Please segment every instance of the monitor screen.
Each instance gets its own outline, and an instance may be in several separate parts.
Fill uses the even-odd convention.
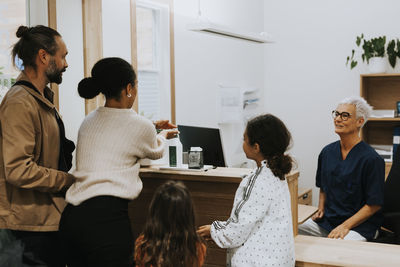
[[[179,134],[180,140],[182,144],[184,153],[190,151],[190,147],[201,147],[203,151],[203,157],[205,165],[210,165],[222,167],[226,167],[225,163],[221,140],[220,133],[219,129],[215,128],[209,128],[190,126],[178,125]]]

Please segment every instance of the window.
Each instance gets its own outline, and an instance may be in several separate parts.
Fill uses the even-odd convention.
[[[139,113],[152,120],[165,119],[171,119],[171,87],[170,56],[169,7],[149,1],[137,1],[136,12],[137,38],[138,83],[138,109]]]
[[[12,45],[18,41],[18,39],[15,34],[17,30],[20,25],[26,25],[26,0],[2,0],[0,3],[0,72],[0,102],[3,97],[12,84],[19,73],[19,71],[13,67],[11,57]]]

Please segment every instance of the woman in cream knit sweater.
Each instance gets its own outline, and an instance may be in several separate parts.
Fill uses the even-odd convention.
[[[79,129],[76,156],[76,182],[67,190],[66,199],[68,204],[63,213],[60,223],[60,230],[66,245],[67,261],[69,267],[78,266],[132,266],[133,246],[134,242],[131,231],[127,208],[129,200],[136,198],[142,190],[142,182],[138,175],[140,166],[138,161],[143,158],[157,159],[162,157],[165,139],[175,135],[177,131],[162,131],[159,135],[151,121],[139,115],[131,108],[137,94],[136,75],[131,65],[121,58],[104,58],[96,63],[91,71],[92,77],[85,78],[79,83],[78,90],[81,97],[90,99],[102,92],[106,98],[105,106],[97,109],[87,116]]]

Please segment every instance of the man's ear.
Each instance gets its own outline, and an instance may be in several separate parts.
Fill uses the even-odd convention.
[[[47,64],[47,63],[49,59],[49,54],[43,49],[39,49],[38,54],[39,63],[40,62],[43,64]]]

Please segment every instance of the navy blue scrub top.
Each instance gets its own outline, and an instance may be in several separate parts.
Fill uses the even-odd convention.
[[[326,146],[321,152],[318,159],[318,166],[316,178],[316,186],[321,188],[326,194],[324,217],[318,224],[329,232],[359,211],[366,204],[383,206],[384,196],[384,184],[385,164],[383,159],[377,154],[375,150],[363,141],[355,145],[348,154],[345,160],[342,159],[340,141],[337,141]],[[381,225],[383,221],[383,216],[380,210],[363,223],[352,229],[360,234],[368,240],[372,239],[376,231]]]

